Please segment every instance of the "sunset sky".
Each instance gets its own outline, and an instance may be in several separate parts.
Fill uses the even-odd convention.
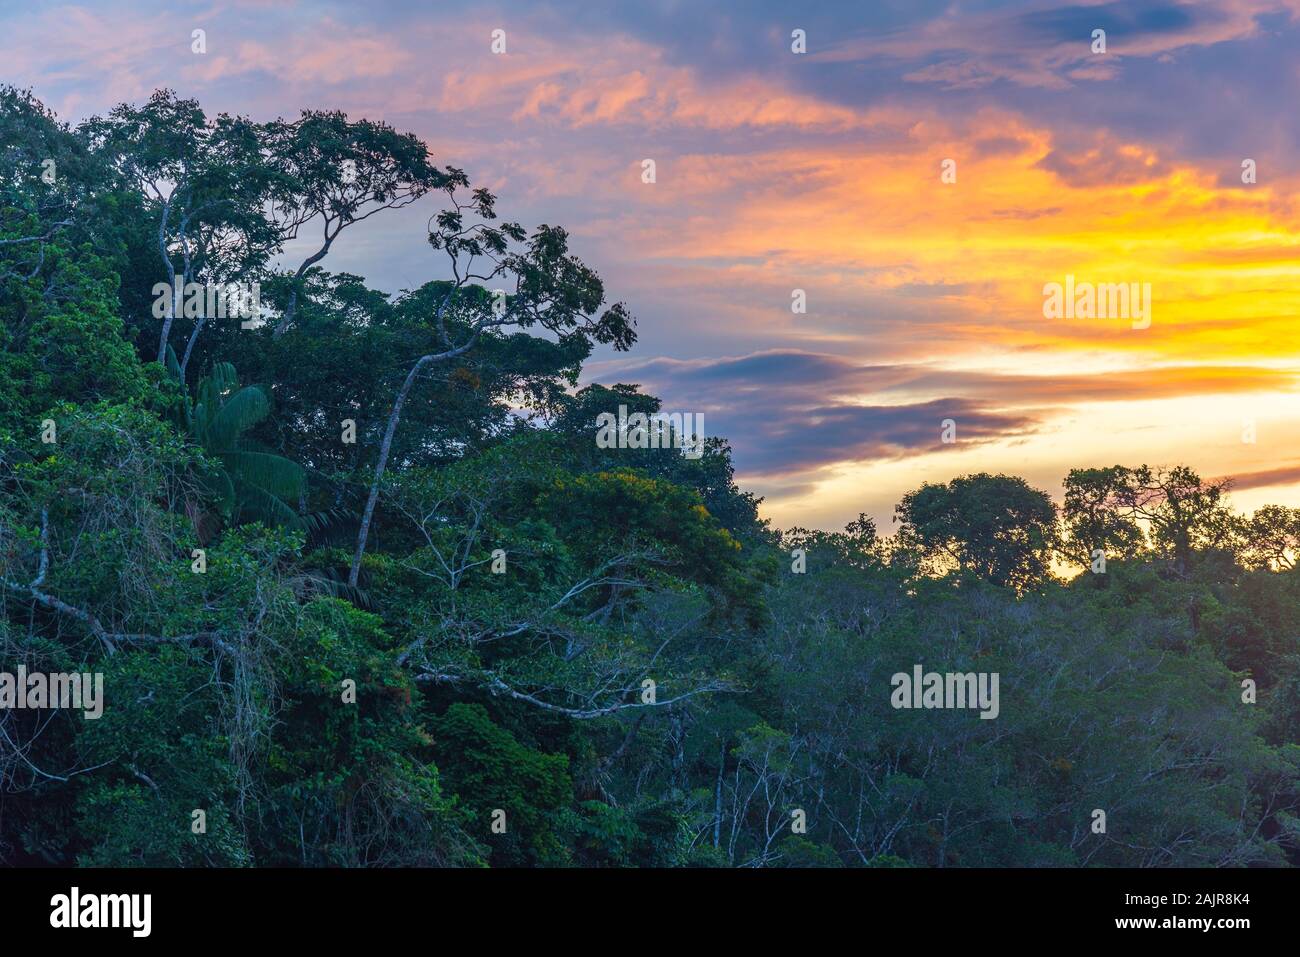
[[[887,528],[894,503],[911,487],[979,470],[1018,474],[1055,495],[1071,466],[1187,463],[1207,476],[1236,476],[1235,505],[1300,504],[1300,354],[1294,321],[1300,305],[1300,0],[1078,3],[666,2],[212,2],[0,3],[0,81],[30,88],[62,117],[75,122],[168,85],[214,112],[293,117],[302,108],[337,108],[417,133],[438,163],[458,166],[496,193],[506,218],[567,226],[577,251],[637,316],[640,341],[630,354],[597,353],[586,380],[639,383],[673,411],[703,412],[706,430],[732,442],[740,485],[766,497],[762,512],[779,524],[838,528],[864,510]],[[441,275],[423,233],[434,199],[349,229],[324,265],[395,293]],[[1121,319],[1044,319],[1043,284],[1079,280],[1152,284],[1150,328]],[[192,30],[206,30],[207,54],[191,53]],[[940,443],[942,420],[956,421],[957,443]],[[807,314],[791,313],[793,289],[806,291]],[[490,52],[494,29],[506,31],[506,54]],[[1105,29],[1107,52],[1092,53],[1092,30]],[[806,31],[807,53],[790,51],[794,29]],[[941,182],[943,160],[956,160],[956,183]],[[1242,183],[1244,159],[1256,161],[1257,183]],[[656,160],[656,183],[641,182],[645,158]]]

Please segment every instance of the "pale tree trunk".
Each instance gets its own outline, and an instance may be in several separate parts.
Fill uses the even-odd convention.
[[[325,231],[325,241],[321,248],[302,263],[296,271],[292,281],[292,285],[284,314],[274,328],[272,334],[274,339],[278,339],[284,335],[292,324],[295,318],[302,278],[308,269],[324,258],[329,252],[332,244],[342,227],[342,223],[331,237],[327,221]]]
[[[192,353],[201,332],[206,322],[206,316],[200,316],[197,321],[194,329],[187,343],[183,358],[180,363],[180,371],[182,383],[185,381],[188,364]]]
[[[713,845],[715,849],[719,848],[722,818],[722,805],[723,783],[726,753],[726,744],[725,739],[720,749],[719,767],[715,789],[715,817],[713,835]]]
[[[168,307],[165,314],[163,327],[161,331],[157,361],[161,364],[166,365],[166,352],[169,342],[170,333],[174,320],[180,312],[182,307],[183,283],[177,283],[177,275],[174,268],[169,268],[171,291]]]
[[[166,365],[166,351],[173,322],[180,308],[182,290],[178,287],[176,271],[166,248],[166,230],[171,211],[170,201],[164,204],[158,235],[158,245],[160,254],[165,264],[171,288],[168,307],[165,312],[163,325],[161,330],[157,360],[159,364]]]
[[[348,579],[349,586],[356,587],[368,536],[384,473],[395,433],[404,404],[421,370],[430,362],[447,357],[448,353],[438,355],[426,355],[417,361],[406,378],[397,396],[382,442],[374,476],[362,518],[355,552]]]
[[[374,512],[395,433],[404,404],[418,376],[426,365],[455,358],[469,351],[476,343],[484,328],[490,325],[499,326],[501,321],[489,322],[485,320],[475,325],[469,338],[462,344],[441,353],[424,355],[414,364],[397,396],[381,445],[380,452],[358,534],[357,544],[349,575],[349,586],[356,587]],[[455,288],[444,297],[434,316],[441,334],[440,338],[444,345],[451,345],[442,325],[444,312],[450,303]]]

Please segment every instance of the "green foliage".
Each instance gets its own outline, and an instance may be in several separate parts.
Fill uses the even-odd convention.
[[[222,514],[231,519],[250,518],[301,528],[303,521],[291,505],[305,493],[305,478],[301,467],[287,458],[262,450],[245,438],[245,434],[270,414],[270,395],[264,387],[255,385],[240,387],[236,370],[232,364],[224,362],[215,364],[210,374],[199,380],[194,400],[183,406],[185,425],[191,441],[223,466],[208,490],[219,501]]]
[[[116,279],[103,260],[86,249],[72,250],[59,241],[45,248],[43,269],[30,278],[0,273],[0,429],[37,443],[43,414],[60,401],[134,403],[144,404],[152,400],[151,388],[129,342],[124,338],[115,295]]]
[[[554,822],[557,812],[572,802],[572,788],[566,754],[548,754],[523,746],[510,732],[494,723],[481,705],[456,703],[430,722],[434,751],[449,787],[471,808],[482,830],[489,831],[494,811],[504,810],[505,833],[491,833],[486,842],[492,847],[492,862],[500,867],[525,864],[555,865],[565,862],[569,856]]]
[[[927,484],[905,496],[897,508],[900,545],[917,549],[929,570],[941,572],[953,568],[1001,586],[1024,588],[1041,582],[1048,576],[1056,535],[1056,510],[1047,494],[1031,488],[1021,478],[980,474],[953,479],[947,484]]]
[[[230,807],[236,795],[236,783],[228,758],[229,743],[214,720],[216,702],[200,664],[181,648],[167,648],[158,653],[126,653],[102,664],[106,689],[135,689],[135,695],[116,696],[100,720],[86,722],[86,731],[80,736],[93,763],[107,762],[114,772],[87,782],[78,803],[78,843],[86,848],[78,862],[91,866],[238,866],[250,863],[251,856]],[[205,811],[206,834],[193,834],[192,813],[196,808]]]
[[[280,677],[278,719],[265,759],[266,796],[263,820],[266,863],[348,866],[471,865],[481,860],[480,844],[468,835],[471,818],[445,793],[439,769],[427,759],[433,740],[419,716],[411,680],[391,663],[391,641],[378,619],[335,599],[318,598],[307,604],[283,642],[274,672]]]

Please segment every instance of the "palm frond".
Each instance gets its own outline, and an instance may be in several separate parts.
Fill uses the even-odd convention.
[[[209,374],[205,379],[215,389],[218,396],[239,388],[238,374],[233,364],[228,362],[219,362],[214,364]]]
[[[304,528],[309,526],[289,503],[298,501],[306,490],[305,471],[290,459],[250,447],[242,439],[242,434],[269,415],[271,406],[269,393],[260,385],[240,387],[236,368],[229,362],[220,362],[196,384],[194,401],[186,411],[191,439],[222,464],[222,473],[214,481],[213,494],[221,501],[224,514],[261,519],[273,524]]]
[[[302,468],[287,458],[272,453],[243,449],[217,452],[226,469],[238,483],[257,487],[279,498],[295,501],[304,489],[305,474]]]
[[[259,519],[273,525],[280,525],[296,528],[304,527],[300,516],[283,500],[261,488],[245,483],[237,483],[240,519]]]
[[[205,437],[215,450],[223,451],[234,447],[240,435],[266,417],[270,411],[270,403],[266,392],[259,386],[247,386],[224,398],[206,418]]]
[[[173,348],[170,344],[166,347],[165,364],[165,370],[178,382],[183,382],[183,378],[177,357]]]
[[[331,508],[307,514],[304,519],[309,530],[317,534],[321,533],[349,521],[355,521],[355,515],[344,508]]]
[[[349,585],[344,574],[335,569],[323,569],[316,572],[310,572],[303,575],[303,579],[330,596],[351,602],[355,606],[365,610],[372,610],[373,604],[368,591],[359,587]]]

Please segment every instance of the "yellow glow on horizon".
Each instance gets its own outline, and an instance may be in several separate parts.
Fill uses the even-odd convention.
[[[869,510],[886,529],[894,501],[923,482],[981,470],[1019,474],[1056,495],[1069,468],[1103,464],[1186,463],[1208,476],[1267,472],[1300,457],[1300,398],[1292,373],[1300,368],[1295,321],[1300,312],[1300,207],[1290,201],[1289,182],[1237,186],[1230,171],[1207,170],[1170,161],[1139,143],[1106,143],[1086,162],[1017,117],[988,114],[979,122],[1019,144],[1014,152],[985,157],[970,155],[972,138],[934,119],[912,124],[904,136],[867,152],[820,146],[733,158],[710,156],[707,168],[685,164],[684,196],[704,187],[742,193],[725,218],[693,219],[669,244],[673,258],[741,263],[746,283],[798,284],[865,301],[857,350],[851,320],[800,323],[800,333],[868,363],[902,361],[936,369],[1037,377],[1109,376],[1134,384],[1148,371],[1156,384],[1134,396],[1060,393],[1044,400],[1040,378],[1023,384],[1040,395],[1018,396],[1012,379],[1005,395],[978,395],[982,407],[1003,411],[1056,409],[1033,433],[986,444],[938,448],[933,453],[820,467],[792,462],[788,476],[740,475],[741,481],[769,497],[762,510],[779,524],[836,527],[838,518]],[[1151,326],[1140,330],[1126,319],[1046,319],[1043,286],[1069,277],[1079,282],[1151,284]],[[903,389],[832,398],[861,405],[891,405],[955,395]],[[1258,419],[1259,438],[1254,446],[1241,443],[1242,418]],[[957,158],[957,183],[940,183],[940,161]],[[1258,504],[1267,489],[1251,488],[1239,498]],[[881,315],[880,303],[898,303],[901,317]],[[1117,165],[1103,176],[1090,172],[1093,161]],[[1262,369],[1286,374],[1251,383]],[[1293,496],[1300,482],[1277,485]]]

